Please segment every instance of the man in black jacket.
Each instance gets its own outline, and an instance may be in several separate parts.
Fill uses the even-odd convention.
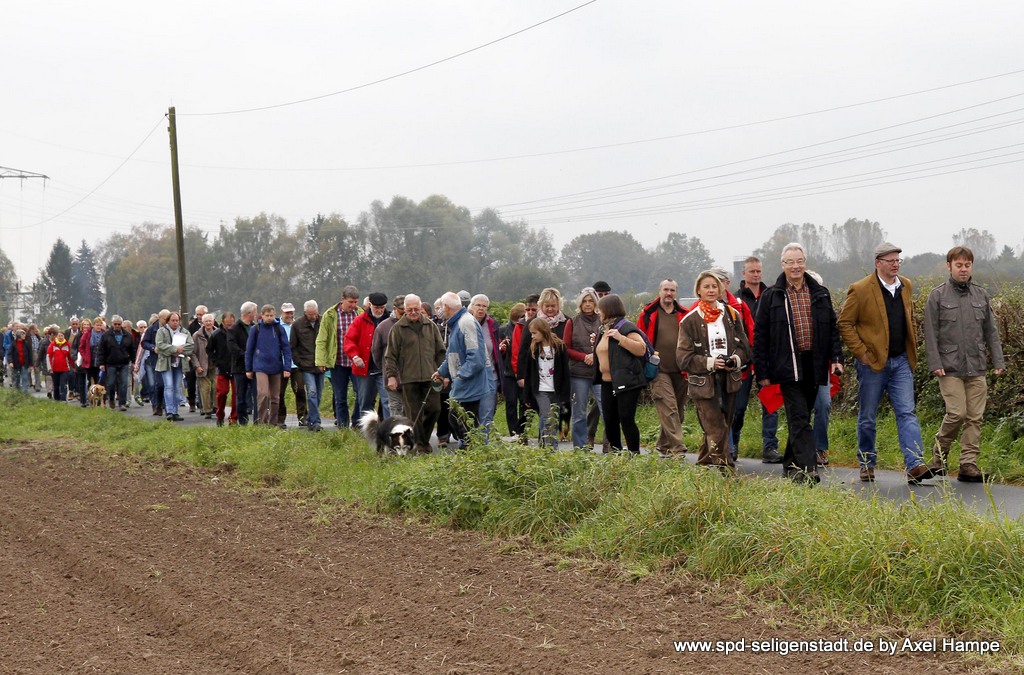
[[[112,410],[115,406],[115,394],[120,411],[127,410],[128,403],[129,379],[132,375],[131,367],[136,351],[136,345],[132,332],[124,327],[122,317],[114,315],[111,320],[111,328],[104,332],[99,342],[97,358],[101,374],[106,384],[108,403]]]
[[[321,420],[319,408],[321,396],[324,388],[324,374],[315,364],[316,340],[320,327],[320,317],[317,301],[309,300],[304,303],[304,314],[292,323],[289,339],[293,363],[304,384],[306,400],[306,426],[311,431],[316,432],[321,430]]]
[[[789,433],[783,463],[785,474],[797,482],[820,482],[816,467],[815,443],[810,420],[819,385],[828,384],[830,369],[840,375],[843,369],[841,342],[837,327],[837,319],[828,289],[818,283],[806,273],[807,260],[803,245],[791,242],[782,249],[782,272],[774,285],[766,289],[760,298],[754,332],[754,366],[758,384],[764,387],[774,383],[780,385],[786,411]]]
[[[246,376],[245,361],[246,348],[248,340],[249,332],[253,325],[256,316],[257,306],[254,302],[249,301],[242,304],[240,311],[241,319],[228,330],[228,345],[231,356],[231,370],[234,380],[237,409],[237,423],[243,426],[247,425],[250,412],[255,411],[255,380],[251,380]]]
[[[738,296],[749,308],[751,316],[756,317],[761,297],[768,287],[762,280],[762,262],[755,256],[750,256],[745,261]],[[730,439],[730,448],[734,461],[737,457],[739,442],[756,373],[742,381],[741,387],[737,394]],[[761,428],[762,442],[762,462],[767,463],[781,463],[783,458],[778,452],[777,430],[778,426],[778,411],[770,413],[762,406]],[[749,337],[753,345],[753,336]]]
[[[215,409],[217,426],[223,426],[228,392],[231,391],[231,409],[230,424],[237,423],[237,391],[234,386],[233,369],[234,365],[232,355],[230,329],[235,325],[235,315],[229,311],[222,313],[221,327],[216,329],[210,336],[207,347],[207,351],[210,361],[217,371]]]

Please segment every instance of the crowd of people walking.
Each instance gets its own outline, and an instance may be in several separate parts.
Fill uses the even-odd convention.
[[[322,427],[320,404],[329,377],[335,427],[355,426],[366,412],[409,418],[417,452],[429,452],[435,432],[440,446],[460,447],[475,433],[489,440],[500,394],[510,434],[526,441],[529,410],[538,417],[538,443],[553,447],[566,438],[577,449],[598,447],[598,424],[603,419],[607,451],[640,453],[640,433],[635,416],[642,391],[649,390],[661,426],[653,451],[671,458],[687,452],[683,432],[685,404],[690,399],[703,434],[696,462],[732,475],[745,413],[756,390],[761,401],[761,459],[779,464],[795,482],[819,482],[818,467],[827,464],[830,395],[845,368],[844,345],[852,357],[858,384],[858,457],[861,481],[874,481],[877,411],[884,392],[893,406],[908,482],[915,484],[947,473],[950,446],[962,429],[959,481],[985,480],[977,462],[989,367],[999,375],[1006,368],[988,293],[973,281],[973,252],[957,246],[946,255],[950,279],[930,292],[925,306],[924,339],[929,370],[936,376],[947,409],[928,464],[915,410],[913,372],[918,356],[911,281],[899,275],[901,248],[885,241],[875,249],[874,271],[851,286],[838,313],[822,278],[809,269],[805,248],[797,242],[783,247],[780,273],[771,286],[762,281],[762,260],[747,257],[735,296],[728,271],[718,268],[700,272],[692,290],[697,301],[685,308],[678,300],[679,284],[671,278],[660,283],[657,296],[631,321],[622,298],[601,280],[575,295],[576,316],[566,317],[561,291],[548,287],[514,305],[503,325],[489,315],[490,300],[483,294],[446,292],[431,305],[412,293],[390,297],[377,291],[363,298],[353,285],[341,289],[340,300],[321,313],[316,300],[307,300],[298,318],[294,305],[243,303],[238,312],[222,311],[218,317],[200,305],[186,326],[180,313],[165,309],[133,324],[120,316],[70,319],[68,327],[10,324],[3,334],[4,374],[15,389],[42,391],[56,401],[126,410],[131,404],[151,406],[152,415],[181,422],[184,409],[223,424],[286,425],[286,388],[293,392],[299,425],[317,433]],[[781,453],[777,439],[778,408],[784,408],[789,437]]]

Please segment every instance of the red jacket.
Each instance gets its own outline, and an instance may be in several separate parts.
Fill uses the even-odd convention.
[[[69,372],[71,369],[70,352],[71,353],[70,343],[66,341],[62,344],[58,346],[56,342],[51,342],[47,349],[47,355],[49,358],[49,368],[51,372],[58,373]]]
[[[637,327],[647,336],[648,340],[652,345],[656,344],[658,309],[660,302],[659,298],[646,306],[641,310],[636,323]],[[676,301],[675,303],[677,319],[680,324],[687,312]],[[669,356],[675,361],[675,352]]]
[[[360,313],[345,333],[343,344],[343,350],[345,355],[350,358],[360,357],[363,361],[363,368],[352,365],[352,374],[358,376],[367,376],[369,372],[369,367],[371,360],[371,349],[374,330],[377,326],[370,312]],[[377,370],[381,370],[383,364],[376,364]]]

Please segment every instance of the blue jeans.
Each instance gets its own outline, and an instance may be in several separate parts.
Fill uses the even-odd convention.
[[[365,376],[353,376],[355,389],[357,394],[357,403],[359,407],[357,419],[365,412],[374,410],[379,396],[381,402],[382,420],[391,416],[389,405],[387,398],[383,372]]]
[[[119,404],[123,406],[127,405],[127,399],[131,374],[131,366],[127,364],[119,366],[107,366],[105,374],[105,385],[107,388],[107,399],[114,402],[115,398]]]
[[[320,372],[306,372],[301,372],[305,386],[307,402],[307,421],[309,428],[320,428],[321,424],[321,420],[319,406],[324,386],[324,374]]]
[[[353,382],[353,389],[356,389],[351,367],[347,366],[335,366],[330,368],[330,378],[333,390],[333,406],[335,414],[335,425],[342,428],[350,427],[352,421],[350,418],[348,400],[348,390],[349,382]],[[358,423],[359,403],[358,389],[356,391],[356,399],[355,403],[356,417],[354,421]]]
[[[814,406],[813,427],[816,450],[825,451],[829,449],[828,427],[831,410],[831,406],[830,385],[820,385],[818,389],[817,395]]]
[[[164,388],[162,375],[155,370],[155,364],[150,365],[148,362],[145,366],[146,377],[152,385],[150,392],[150,402],[154,411],[163,406],[164,398]]]
[[[483,440],[485,444],[489,443],[489,438],[490,434],[493,429],[493,422],[496,409],[497,383],[495,374],[493,372],[487,380],[485,395],[480,399],[479,415],[480,425],[483,432]]]
[[[17,366],[12,368],[12,389],[28,392],[30,376],[29,378],[29,370],[27,366]]]
[[[741,387],[737,392],[731,435],[729,435],[730,451],[734,460],[738,457],[738,445],[745,419],[745,414],[752,392],[754,377],[751,375],[741,382]],[[761,429],[762,433],[762,450],[778,450],[777,432],[778,426],[778,411],[769,414],[762,405]]]
[[[585,447],[588,436],[587,419],[589,395],[593,394],[600,411],[601,408],[601,387],[588,377],[570,377],[571,413],[571,434],[573,447],[577,449]]]
[[[182,376],[182,368],[180,367],[173,367],[161,372],[163,384],[164,402],[165,414],[170,415],[177,415],[179,406],[183,399],[181,391],[183,377]]]
[[[906,469],[909,470],[923,463],[923,445],[920,425],[915,413],[913,374],[905,354],[897,357],[889,358],[881,372],[874,372],[870,367],[857,361],[856,366],[859,386],[858,445],[858,459],[861,466],[874,467],[876,463],[876,423],[877,411],[883,392],[887,392],[896,418],[899,445],[904,457]]]

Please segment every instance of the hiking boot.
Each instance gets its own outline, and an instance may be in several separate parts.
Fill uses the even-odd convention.
[[[108,405],[111,410],[114,410],[116,406],[114,401],[115,400],[111,399],[108,401]]]
[[[930,479],[934,477],[931,471],[927,466],[920,464],[907,471],[908,484],[913,485],[920,485],[921,481]]]
[[[820,483],[821,479],[816,470],[811,472],[800,470],[793,474],[791,478],[792,482],[796,484],[803,484],[812,487]]]
[[[863,482],[875,482],[875,473],[873,467],[862,466],[860,470],[860,480]]]
[[[817,466],[829,466],[829,461],[827,455],[827,451],[821,450],[816,450],[816,462]]]
[[[957,480],[961,482],[978,483],[987,481],[989,477],[978,469],[976,465],[970,464],[961,464],[958,471]]]
[[[775,464],[782,463],[784,458],[775,448],[765,448],[762,453],[762,463],[771,464]]]

